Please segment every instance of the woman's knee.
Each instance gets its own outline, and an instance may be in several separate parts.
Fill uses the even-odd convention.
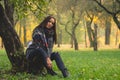
[[[61,56],[60,55],[58,52],[53,52],[51,55],[51,59],[55,59]]]

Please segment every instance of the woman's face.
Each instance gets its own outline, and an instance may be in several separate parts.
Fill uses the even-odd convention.
[[[53,27],[55,22],[54,18],[51,18],[48,22],[46,26],[46,28],[50,29],[51,28]]]

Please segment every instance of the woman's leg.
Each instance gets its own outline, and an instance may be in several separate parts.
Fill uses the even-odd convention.
[[[34,51],[31,51],[27,60],[28,62],[28,73],[31,73],[36,74],[37,72],[37,66],[36,62],[38,62],[37,59],[38,53],[37,55],[36,51],[32,50]]]
[[[29,50],[29,54],[27,59],[28,63],[28,72],[31,73],[35,74],[39,72],[39,70],[43,67],[44,59],[43,61],[43,56],[39,50],[34,49],[30,51]]]
[[[64,77],[67,77],[68,76],[68,72],[67,69],[64,64],[61,57],[57,51],[55,54],[55,52],[51,54],[51,60],[55,60],[56,63],[58,68],[60,69]]]
[[[40,61],[42,61],[42,63],[46,68],[49,74],[53,75],[57,75],[56,74],[52,69],[53,68],[49,69],[47,66],[47,63],[46,58],[48,57],[47,54],[43,49],[39,48],[40,49],[35,49],[31,51],[30,52],[29,56],[28,57],[29,66],[28,67],[28,72],[30,73],[36,71],[38,71],[40,66],[41,66]]]

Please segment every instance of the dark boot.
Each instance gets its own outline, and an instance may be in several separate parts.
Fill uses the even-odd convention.
[[[62,70],[63,77],[65,78],[69,76],[68,70],[65,68],[66,69]]]
[[[52,75],[53,76],[58,74],[51,69],[47,69],[48,74]]]
[[[51,59],[56,61],[57,66],[59,69],[59,71],[60,69],[64,77],[68,77],[69,73],[68,73],[67,69],[66,69],[61,57],[57,51],[56,53],[52,53],[51,58]]]

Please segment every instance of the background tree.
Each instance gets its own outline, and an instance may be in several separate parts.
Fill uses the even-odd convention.
[[[88,36],[90,44],[90,47],[93,47],[94,51],[97,51],[98,49],[97,45],[98,47],[98,40],[97,42],[98,36],[97,35],[98,33],[97,28],[98,30],[98,26],[97,23],[98,25],[97,21],[100,15],[99,14],[99,9],[96,4],[91,1],[87,1],[86,5],[85,12],[84,16],[86,17],[86,24]],[[89,5],[92,4],[92,6]]]
[[[109,17],[105,19],[105,27],[106,25],[105,30],[105,44],[108,45],[110,44],[110,40],[111,28],[111,17]]]
[[[61,10],[61,12],[63,16],[58,16],[62,18],[59,19],[61,19],[60,23],[66,25],[66,24],[68,25],[64,27],[68,27],[66,28],[65,29],[68,34],[69,36],[70,34],[71,40],[72,42],[70,43],[74,43],[74,46],[75,50],[78,50],[78,43],[76,35],[76,31],[81,19],[83,10],[83,5],[85,1],[73,0],[69,0],[63,1],[64,0],[56,2],[56,4],[60,7],[57,7],[60,12]],[[68,17],[63,17],[66,15],[68,15]],[[68,19],[64,21],[64,18]],[[65,2],[64,3],[64,4],[61,3]],[[81,7],[82,5],[82,9]],[[68,23],[69,21],[69,25]]]
[[[120,6],[120,1],[118,0],[110,0],[112,1],[108,0],[110,1],[106,0],[101,0],[103,1],[100,0],[100,2],[97,0],[92,0],[94,1],[102,8],[109,14],[111,15],[118,28],[120,29],[120,23],[119,18],[120,14],[119,16],[120,12],[120,7],[119,4]],[[108,4],[108,2],[112,3],[108,5],[110,6],[105,6]]]
[[[86,20],[86,26],[89,39],[90,45],[90,47],[93,47],[93,43],[92,32],[91,24],[92,24],[94,17],[94,15],[90,16],[90,12],[89,14],[86,10],[87,17],[91,20]]]
[[[87,39],[90,39],[91,41],[90,42],[91,42],[90,46],[93,46],[93,42],[94,40],[93,40],[93,35],[91,35],[91,37],[90,38],[87,38],[90,34],[87,34],[86,40],[83,40],[83,32],[80,31],[81,29],[83,29],[83,26],[84,24],[83,23],[85,23],[83,19],[84,17],[86,17],[87,15],[85,11],[87,11],[89,14],[92,17],[93,14],[94,14],[94,17],[93,17],[95,19],[95,17],[99,19],[97,19],[97,26],[98,26],[98,37],[97,38],[99,40],[102,38],[103,41],[102,42],[104,41],[104,42],[107,41],[107,42],[110,42],[110,36],[111,34],[108,34],[108,33],[110,33],[110,27],[109,27],[106,29],[106,32],[104,31],[106,26],[105,24],[106,21],[105,20],[105,18],[108,19],[108,17],[110,18],[110,20],[109,20],[110,22],[109,23],[111,23],[111,26],[113,25],[113,23],[111,23],[112,22],[111,17],[108,14],[105,14],[104,10],[99,7],[93,0],[84,0],[84,1],[78,1],[78,4],[76,4],[76,6],[75,6],[76,9],[73,9],[75,11],[75,18],[74,19],[72,19],[72,15],[71,14],[72,14],[71,7],[70,6],[72,6],[72,9],[74,7],[73,4],[74,4],[74,1],[71,0],[64,1],[64,0],[53,0],[54,2],[53,3],[51,2],[51,5],[49,6],[49,12],[51,12],[52,14],[56,15],[56,18],[57,18],[57,25],[58,25],[58,29],[57,29],[58,31],[57,32],[59,32],[60,30],[62,30],[62,36],[63,38],[62,38],[63,45],[65,43],[66,44],[67,43],[68,44],[68,41],[70,41],[71,47],[73,47],[73,38],[70,37],[70,36],[73,36],[69,34],[69,33],[72,33],[72,26],[71,26],[72,25],[72,20],[73,20],[77,22],[76,20],[78,19],[78,14],[76,14],[76,13],[80,13],[81,10],[82,15],[80,17],[81,19],[80,22],[77,28],[76,28],[75,32],[76,31],[75,34],[78,34],[76,36],[78,41],[78,43],[82,43],[81,41],[87,41]],[[91,32],[91,34],[92,34],[92,28],[91,27],[90,21],[87,20],[86,26],[87,25],[87,28],[88,28],[88,26],[90,26],[91,30],[90,32]],[[98,47],[99,45],[104,45],[104,44],[98,43]],[[59,41],[59,39],[60,38],[58,34],[58,41]],[[76,8],[78,4],[79,4],[78,8]],[[105,33],[107,33],[107,35],[105,36]],[[84,4],[84,6],[81,5],[81,4]],[[77,2],[77,0],[75,0]],[[65,27],[63,27],[64,25]],[[104,38],[102,38],[104,36]],[[110,26],[110,25],[107,25]],[[114,31],[111,31],[114,32]],[[86,2],[84,3],[84,2]],[[81,9],[81,8],[83,8]],[[90,17],[88,16],[88,17]],[[107,16],[109,16],[107,17]],[[101,32],[102,31],[102,33]],[[66,34],[66,33],[68,33]],[[78,36],[78,35],[80,35]],[[64,3],[64,4],[63,4]],[[109,3],[110,4],[110,3]],[[91,5],[92,4],[92,5]],[[108,5],[109,6],[109,5]],[[79,8],[79,9],[78,9]],[[67,16],[66,16],[67,15]],[[77,17],[76,16],[77,16]],[[90,18],[89,19],[90,19]],[[93,27],[94,28],[94,27]],[[109,28],[109,29],[108,29]],[[90,30],[90,29],[89,29]],[[78,33],[79,32],[79,33]],[[69,35],[69,36],[68,36]],[[105,41],[104,41],[105,40]],[[67,42],[66,41],[67,41]]]
[[[97,0],[92,0],[94,1],[103,9],[109,14],[112,16],[113,20],[116,24],[119,30],[120,28],[120,23],[119,18],[120,14],[119,16],[120,12],[120,1],[118,0],[114,0],[111,2],[112,1],[108,1],[112,3],[108,5],[110,6],[107,6],[105,5],[109,3],[105,1],[107,1],[108,0],[103,1],[105,0],[102,1],[100,0],[100,2]],[[120,46],[120,43],[119,44]]]

